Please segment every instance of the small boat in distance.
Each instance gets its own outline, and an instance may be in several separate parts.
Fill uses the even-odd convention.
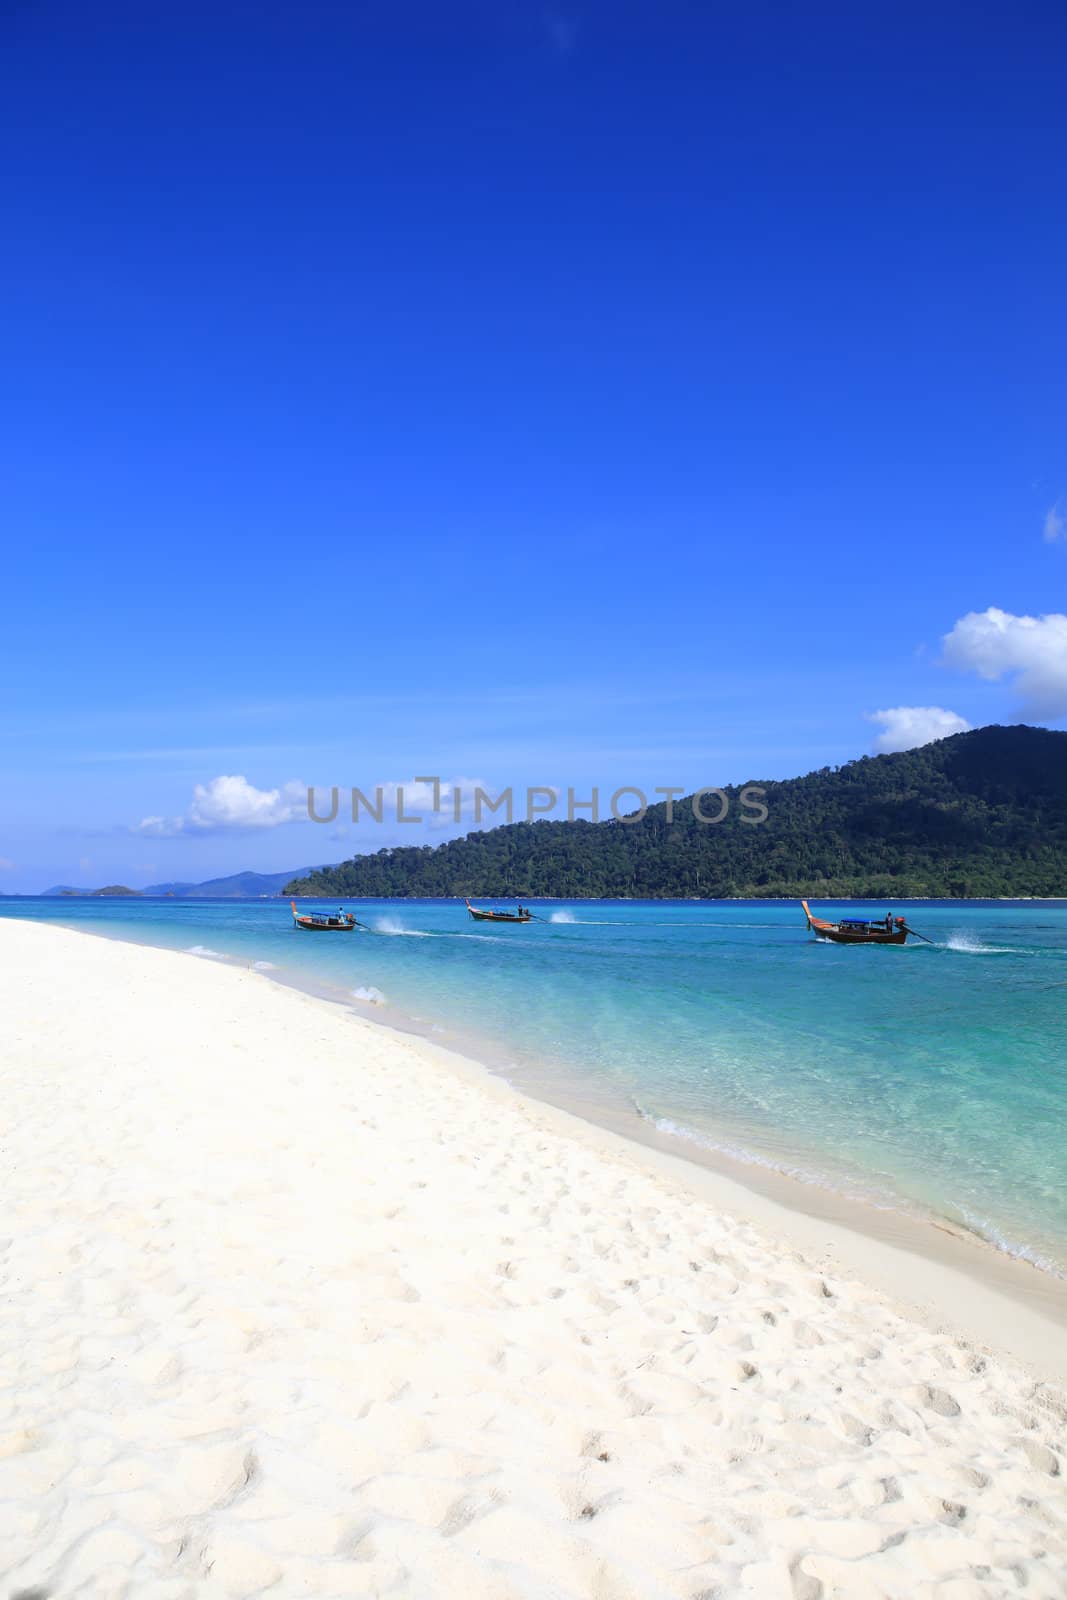
[[[295,927],[304,931],[338,931],[351,932],[357,927],[361,927],[354,915],[339,908],[338,913],[298,913],[295,901],[290,900]]]
[[[895,917],[890,913],[879,919],[845,917],[835,922],[813,916],[805,899],[801,903],[805,913],[809,929],[819,938],[842,944],[855,944],[904,945],[912,930],[908,928],[903,917]]]
[[[468,897],[465,901],[469,916],[474,920],[510,923],[525,923],[532,920],[532,913],[520,905],[515,912],[500,910],[485,910],[473,907]]]

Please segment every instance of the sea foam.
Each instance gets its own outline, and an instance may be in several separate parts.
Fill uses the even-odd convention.
[[[386,997],[380,989],[371,985],[356,987],[352,992],[353,998],[372,1005],[381,1005],[386,1004]]]
[[[374,924],[374,931],[385,936],[402,937],[427,938],[432,936],[428,931],[406,928],[393,917],[384,916],[377,919]]]

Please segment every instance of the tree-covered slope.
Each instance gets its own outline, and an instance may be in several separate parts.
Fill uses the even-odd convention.
[[[733,787],[728,818],[716,826],[697,823],[688,800],[675,802],[674,821],[667,823],[665,804],[651,808],[640,822],[542,821],[501,826],[440,845],[386,849],[292,881],[285,893],[336,896],[720,897],[735,896],[926,896],[1067,895],[1067,734],[1023,726],[995,726],[957,735],[911,751],[862,759],[790,780],[762,783],[769,818],[762,824],[747,822]]]

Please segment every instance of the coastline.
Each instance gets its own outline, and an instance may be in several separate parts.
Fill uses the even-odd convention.
[[[726,1146],[703,1142],[688,1131],[666,1132],[638,1108],[598,1092],[590,1079],[587,1095],[573,1073],[516,1065],[488,1040],[470,1031],[461,1036],[402,1014],[392,1003],[352,1005],[352,993],[309,981],[306,975],[275,968],[263,973],[270,981],[351,1012],[366,1022],[446,1053],[453,1069],[460,1062],[519,1093],[648,1153],[650,1159],[667,1158],[695,1183],[694,1171],[720,1179],[728,1187],[715,1197],[735,1211],[751,1211],[794,1237],[807,1249],[826,1247],[923,1316],[959,1317],[962,1303],[969,1336],[985,1338],[979,1327],[994,1326],[993,1340],[1020,1360],[1030,1359],[1014,1333],[1017,1311],[1001,1304],[1004,1299],[1042,1319],[1027,1335],[1026,1350],[1039,1347],[1062,1381],[1067,1382],[1067,1276],[1027,1252],[1011,1249],[946,1217],[922,1214],[896,1199],[879,1201],[826,1179],[801,1177],[749,1152],[735,1156]],[[215,952],[197,957],[240,966],[240,959]],[[889,1256],[871,1255],[870,1245],[889,1247]],[[986,1293],[996,1298],[986,1306]]]
[[[921,1320],[870,1281],[895,1272],[916,1305],[916,1257],[789,1212],[689,1163],[645,1148],[514,1089],[474,1062],[223,962],[187,960],[174,951],[0,921],[0,1022],[7,1128],[0,1150],[10,1222],[0,1250],[6,1415],[0,1434],[3,1571],[10,1589],[178,1600],[261,1594],[375,1595],[390,1591],[477,1600],[695,1600],[716,1591],[756,1598],[859,1594],[997,1599],[1018,1585],[1052,1600],[1067,1562],[1067,1395],[1053,1382],[1038,1313],[1005,1302],[1019,1359],[997,1355],[996,1297],[932,1268],[953,1285],[953,1316],[930,1304]]]
[[[604,1140],[606,1149],[639,1154],[648,1166],[692,1188],[711,1204],[747,1219],[877,1288],[934,1330],[948,1329],[1016,1361],[1038,1376],[1067,1385],[1067,1277],[945,1217],[922,1215],[900,1203],[877,1202],[828,1182],[808,1180],[773,1165],[658,1128],[638,1110],[593,1090],[586,1096],[573,1074],[517,1066],[479,1035],[469,1031],[461,1037],[398,1011],[392,1004],[353,1004],[353,993],[284,968],[266,968],[257,976],[403,1041],[416,1041],[437,1061],[491,1093],[515,1095],[560,1118],[557,1128]],[[193,947],[165,952],[232,971],[253,970],[241,956]],[[163,950],[105,929],[66,927],[64,931],[137,949]]]
[[[935,1328],[949,1327],[1067,1385],[1067,1277],[946,1219],[922,1216],[898,1204],[879,1204],[826,1183],[809,1181],[772,1166],[663,1131],[638,1112],[603,1095],[583,1097],[573,1079],[560,1073],[538,1073],[506,1064],[500,1053],[472,1035],[457,1042],[437,1040],[434,1029],[395,1015],[395,1007],[353,1006],[350,999],[278,970],[262,974],[270,981],[353,1015],[367,1025],[422,1044],[451,1071],[464,1074],[489,1091],[499,1088],[558,1115],[558,1127],[597,1135],[614,1151],[621,1147],[701,1194],[710,1203],[745,1217],[867,1281]],[[229,966],[230,957],[211,957]]]

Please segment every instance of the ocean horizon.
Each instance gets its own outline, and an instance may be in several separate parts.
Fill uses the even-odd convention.
[[[1067,918],[1054,901],[909,901],[913,919],[933,943],[874,949],[841,948],[812,940],[796,900],[535,900],[540,919],[520,928],[471,923],[461,901],[436,899],[346,900],[371,931],[311,940],[294,929],[287,900],[12,898],[0,901],[0,913],[256,967],[265,976],[312,990],[393,1026],[414,1029],[482,1061],[523,1088],[576,1102],[612,1124],[627,1116],[671,1141],[679,1155],[718,1156],[872,1205],[959,1228],[1049,1272],[1067,1277],[1067,1158],[1061,1134],[1067,1117]]]

